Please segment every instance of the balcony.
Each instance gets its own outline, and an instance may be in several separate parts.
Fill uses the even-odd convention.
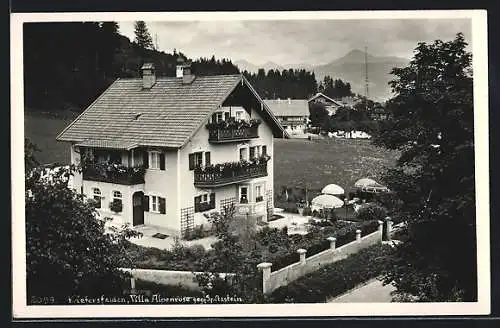
[[[194,185],[197,187],[217,187],[245,181],[250,179],[268,176],[267,175],[267,161],[269,160],[269,156],[264,156],[251,162],[244,161],[240,162],[230,162],[221,164],[211,165],[207,167],[200,167],[195,169],[194,178]]]
[[[135,167],[128,167],[116,164],[100,163],[92,163],[86,165],[82,168],[83,178],[85,180],[112,183],[126,185],[144,184],[145,168],[141,166]]]
[[[224,143],[236,141],[246,140],[259,137],[258,132],[258,127],[262,121],[254,119],[247,121],[243,120],[235,121],[237,120],[221,121],[214,123],[209,123],[205,126],[209,131],[209,142],[214,143]]]

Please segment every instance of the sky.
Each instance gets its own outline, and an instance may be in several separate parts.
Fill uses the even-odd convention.
[[[368,53],[377,56],[394,56],[410,58],[418,42],[431,42],[437,39],[445,41],[453,39],[458,32],[462,32],[467,42],[471,45],[471,19],[456,18],[440,19],[377,19],[345,20],[254,20],[194,21],[146,22],[153,40],[157,39],[159,49],[171,53],[174,48],[190,58],[209,57],[213,55],[217,58],[228,58],[234,61],[243,59],[255,64],[263,64],[270,61],[283,65],[306,63],[313,65],[325,64],[341,57],[351,50],[368,48]],[[134,37],[133,21],[119,22],[120,32],[132,41]]]

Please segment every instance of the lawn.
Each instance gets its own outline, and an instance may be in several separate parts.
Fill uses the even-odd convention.
[[[71,123],[76,114],[68,114],[60,116],[54,116],[46,114],[25,112],[24,121],[24,127],[25,137],[27,137],[38,146],[41,151],[35,154],[37,159],[41,164],[57,163],[66,164],[70,164],[70,149],[68,143],[56,141],[56,136],[70,123]]]
[[[297,188],[321,189],[326,185],[332,183],[339,185],[347,192],[354,190],[354,184],[359,178],[367,177],[377,179],[386,167],[394,166],[398,156],[398,152],[393,152],[371,145],[369,140],[353,139],[330,139],[320,140],[288,139],[275,139],[274,146],[275,167],[274,172],[274,187],[277,193],[283,186]]]

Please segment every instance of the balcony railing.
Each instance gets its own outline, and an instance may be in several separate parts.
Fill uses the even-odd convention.
[[[247,180],[267,176],[267,163],[268,158],[252,162],[238,162],[219,164],[204,168],[196,168],[194,175],[194,185],[198,187],[213,187],[222,186]]]
[[[126,167],[122,165],[102,163],[94,163],[92,164],[88,164],[84,166],[82,171],[84,180],[112,183],[126,185],[144,184],[145,168],[141,166],[135,167]]]
[[[234,141],[245,140],[259,137],[258,132],[258,127],[260,123],[260,120],[252,120],[248,121],[223,121],[215,123],[210,123],[206,125],[206,126],[209,131],[209,142],[214,143],[219,143],[230,142]]]
[[[235,205],[235,215],[239,216],[254,215],[265,215],[267,214],[267,210],[266,203],[262,201],[261,202],[251,203],[240,203]]]

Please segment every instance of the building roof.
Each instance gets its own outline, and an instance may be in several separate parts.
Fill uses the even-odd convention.
[[[166,77],[156,79],[156,83],[149,89],[143,89],[143,83],[142,78],[136,78],[118,79],[102,94],[77,118],[57,136],[57,140],[94,144],[99,140],[108,140],[122,144],[128,147],[133,144],[140,146],[156,146],[178,148],[183,146],[203,125],[213,112],[221,105],[240,83],[247,86],[261,105],[266,121],[270,124],[275,136],[282,137],[288,136],[279,122],[245,78],[241,75],[220,75],[216,76],[198,76],[191,84],[183,84],[182,78]]]
[[[275,100],[263,100],[266,104],[274,114],[276,116],[301,116],[299,117],[309,116],[309,112],[308,101],[304,99],[277,99]]]
[[[340,102],[331,98],[320,92],[318,92],[312,97],[307,101],[310,102],[313,100],[314,100],[319,97],[323,97],[328,100],[334,103],[339,106],[343,106],[344,105]]]
[[[97,139],[99,140],[91,139],[90,139],[82,141],[74,145],[83,147],[102,148],[115,149],[130,150],[138,146],[138,144],[134,142],[122,140],[111,140]]]

